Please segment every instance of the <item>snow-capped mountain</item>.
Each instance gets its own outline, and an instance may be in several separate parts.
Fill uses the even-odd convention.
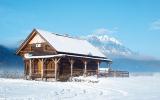
[[[87,39],[90,43],[99,48],[99,50],[100,50],[105,54],[109,56],[127,56],[136,55],[136,53],[132,51],[128,48],[123,45],[119,40],[113,37],[106,34],[91,34],[93,35],[89,35],[86,37],[84,38]]]
[[[159,60],[153,59],[155,58],[147,57],[146,57],[131,50],[123,45],[119,40],[114,37],[107,34],[92,34],[85,37],[90,43],[96,47],[102,52],[109,58],[112,59],[113,62],[111,66],[112,66],[112,69],[117,70],[125,70],[131,72],[159,72],[160,70],[160,64]],[[105,67],[106,67],[105,63],[104,65],[101,65]]]

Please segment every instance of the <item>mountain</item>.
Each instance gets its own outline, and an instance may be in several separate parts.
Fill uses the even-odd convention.
[[[131,72],[160,72],[160,60],[152,59],[154,58],[148,57],[142,56],[142,55],[133,51],[122,44],[119,40],[112,36],[110,36],[107,34],[92,34],[85,37],[83,37],[89,41],[89,42],[95,46],[109,58],[112,59],[113,62],[111,66],[112,66],[112,69],[117,70],[123,70]],[[101,64],[103,65],[101,66],[106,67],[106,64],[104,63]]]
[[[105,54],[108,56],[113,56],[111,57],[116,56],[114,57],[119,56],[124,56],[137,55],[137,54],[128,48],[123,45],[120,41],[113,37],[106,34],[91,34],[93,35],[89,35],[86,37],[84,38],[86,39],[92,44],[97,47]]]
[[[9,70],[7,69],[12,70],[19,70],[23,69],[23,59],[22,61],[21,57],[17,56],[15,53],[16,49],[8,48],[4,46],[0,45],[0,68],[1,72],[3,70]]]

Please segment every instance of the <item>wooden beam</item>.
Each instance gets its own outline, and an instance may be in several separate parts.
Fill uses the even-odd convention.
[[[74,60],[73,59],[69,59],[70,64],[71,66],[70,65],[71,69],[71,79],[73,75],[73,68]]]
[[[29,62],[29,76],[31,80],[32,74],[32,59],[30,59]]]
[[[26,70],[26,60],[24,59],[23,58],[24,64],[25,69],[24,67],[24,73],[25,79],[27,79]]]
[[[55,80],[57,80],[57,62],[55,62]]]
[[[57,74],[58,62],[59,62],[61,58],[56,58],[52,59],[54,61],[55,67],[55,82],[57,79]]]
[[[97,61],[97,79],[99,75],[100,61]]]
[[[43,81],[44,71],[44,61],[45,60],[41,59],[41,77]]]
[[[87,60],[82,61],[84,62],[84,75],[86,78],[87,72],[87,62],[88,64]]]

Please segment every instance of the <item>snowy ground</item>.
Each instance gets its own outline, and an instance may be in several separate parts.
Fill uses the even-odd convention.
[[[30,81],[19,79],[0,79],[0,100],[160,100],[160,75],[157,75],[153,76],[144,76],[125,78],[102,78],[98,79],[99,83],[95,83],[89,82],[91,83],[85,82],[46,82],[34,81]]]

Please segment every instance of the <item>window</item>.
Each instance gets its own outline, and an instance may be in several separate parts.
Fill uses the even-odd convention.
[[[41,44],[36,44],[36,47],[41,47]]]
[[[44,50],[47,50],[45,51],[49,50],[49,46],[47,45],[45,45]]]

